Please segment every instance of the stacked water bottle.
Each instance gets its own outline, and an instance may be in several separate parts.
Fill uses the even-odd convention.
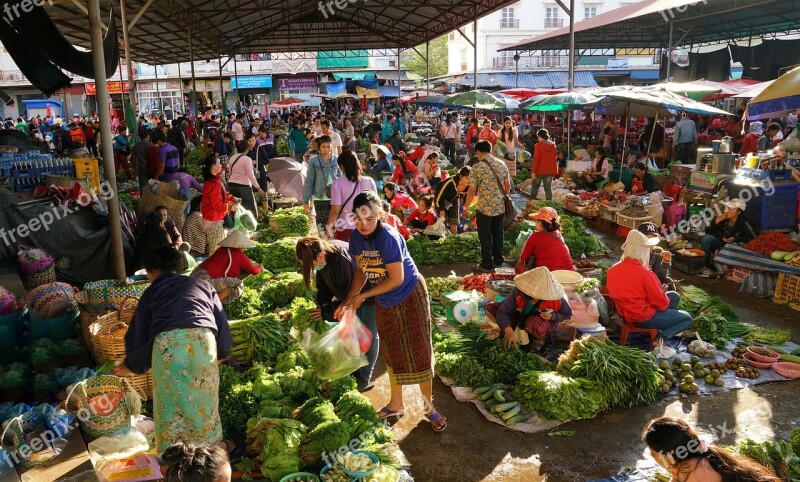
[[[16,153],[5,152],[0,155],[0,177],[12,177],[11,182],[14,186],[15,192],[33,192],[37,186],[45,186],[47,175],[54,175],[74,177],[75,171],[72,160],[66,157],[60,158],[54,158],[52,154],[47,154],[35,151]]]

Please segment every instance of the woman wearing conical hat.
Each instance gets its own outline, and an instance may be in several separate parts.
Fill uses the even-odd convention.
[[[547,267],[538,267],[514,277],[515,286],[502,303],[491,302],[486,307],[487,316],[498,324],[503,332],[507,345],[515,345],[522,342],[524,347],[530,351],[540,351],[544,345],[547,336],[553,332],[560,322],[571,319],[573,313],[563,288],[554,278]],[[527,338],[530,342],[525,344]]]

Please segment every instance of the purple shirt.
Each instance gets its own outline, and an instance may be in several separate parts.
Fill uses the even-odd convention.
[[[341,177],[334,181],[331,188],[331,205],[337,206],[341,206],[341,212],[336,222],[335,229],[355,229],[355,224],[352,209],[353,202],[356,196],[360,193],[367,190],[378,191],[375,182],[371,177],[362,177],[357,186],[345,177]]]
[[[161,161],[164,165],[164,179],[169,181],[175,178],[168,175],[173,175],[178,172],[180,158],[178,149],[170,143],[167,143],[162,146],[161,153]]]
[[[401,286],[381,295],[375,297],[378,305],[384,308],[390,308],[398,305],[411,295],[416,287],[419,280],[419,274],[413,260],[408,252],[404,239],[395,228],[382,223],[370,240],[365,239],[361,233],[357,230],[352,233],[349,246],[349,253],[353,259],[356,268],[366,272],[368,290],[387,278],[386,265],[401,262],[403,266],[404,278]],[[361,256],[360,265],[357,260],[357,256]]]

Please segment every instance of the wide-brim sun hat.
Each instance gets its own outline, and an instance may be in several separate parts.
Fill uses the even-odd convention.
[[[637,230],[631,230],[628,234],[625,242],[622,246],[624,256],[629,259],[636,259],[642,261],[647,259],[651,251],[651,246],[647,237]]]
[[[549,223],[551,223],[558,218],[558,212],[554,208],[548,207],[543,207],[537,212],[530,215],[529,218],[531,219],[543,221]]]
[[[256,246],[256,243],[249,239],[242,231],[238,230],[234,230],[221,242],[219,243],[219,247],[231,248],[246,249],[251,248]]]
[[[561,300],[565,295],[564,289],[554,278],[548,268],[544,267],[538,267],[519,275],[514,278],[515,287],[525,294],[535,299],[549,301]]]

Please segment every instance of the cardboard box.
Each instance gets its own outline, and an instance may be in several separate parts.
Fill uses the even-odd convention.
[[[99,192],[100,182],[100,174],[98,160],[94,158],[84,158],[80,159],[74,159],[73,164],[75,168],[75,176],[84,187],[84,190],[88,192],[92,188]]]
[[[94,470],[90,460],[86,445],[83,440],[80,430],[76,428],[71,431],[67,438],[68,442],[63,452],[56,457],[46,465],[22,470],[20,473],[20,480],[23,482],[33,482],[54,481],[79,474],[83,472]]]

